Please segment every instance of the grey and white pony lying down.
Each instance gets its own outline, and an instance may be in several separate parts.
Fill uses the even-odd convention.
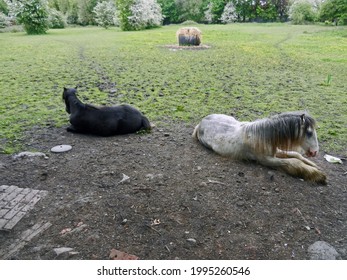
[[[306,113],[302,112],[289,112],[262,119],[251,122],[240,122],[233,117],[221,114],[214,114],[206,116],[196,127],[193,133],[193,137],[197,138],[204,146],[223,156],[241,160],[254,160],[265,166],[281,170],[293,176],[322,184],[326,184],[326,176],[317,166],[317,165],[303,156],[304,153],[307,157],[313,157],[317,155],[319,148],[315,127],[316,123],[314,119]]]

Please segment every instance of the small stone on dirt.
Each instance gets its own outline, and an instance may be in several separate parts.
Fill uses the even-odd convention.
[[[188,242],[194,244],[196,244],[197,243],[196,239],[192,238],[188,238],[187,241]]]
[[[112,249],[110,253],[109,258],[112,260],[135,260],[140,259],[137,256],[126,253],[115,249]]]
[[[340,255],[333,246],[332,246],[328,243],[324,241],[318,241],[308,247],[308,252],[311,260],[336,260],[340,259]]]
[[[61,247],[59,248],[55,248],[53,249],[54,253],[58,256],[64,253],[73,251],[75,249],[68,247]]]

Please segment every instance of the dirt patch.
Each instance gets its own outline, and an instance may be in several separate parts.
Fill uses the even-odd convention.
[[[166,49],[167,47],[170,51],[187,50],[194,51],[210,49],[211,47],[211,46],[203,44],[201,44],[197,46],[188,46],[170,45],[165,45]]]
[[[138,134],[105,138],[67,133],[64,128],[37,129],[27,135],[27,150],[45,152],[50,159],[39,157],[15,159],[8,155],[0,155],[0,185],[13,185],[48,191],[47,195],[9,232],[0,231],[0,251],[5,252],[24,231],[38,223],[51,223],[50,227],[46,229],[12,254],[12,259],[48,259],[63,258],[61,254],[57,257],[56,248],[68,248],[64,258],[82,259],[109,259],[113,249],[144,259],[308,259],[307,247],[319,240],[325,241],[335,247],[342,259],[347,259],[347,206],[346,165],[331,164],[325,161],[322,153],[314,160],[328,175],[328,186],[319,186],[249,162],[236,162],[219,156],[207,150],[191,138],[193,125],[175,123],[163,128],[157,127],[151,134]],[[65,143],[74,147],[68,153],[55,154],[50,152],[51,147]]]

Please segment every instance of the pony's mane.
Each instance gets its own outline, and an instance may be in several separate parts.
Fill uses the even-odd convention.
[[[284,150],[289,150],[300,145],[304,139],[306,131],[310,127],[315,127],[315,120],[305,112],[297,111],[299,112],[289,112],[276,115],[249,123],[245,125],[244,136],[246,140],[256,151],[263,152],[269,149],[274,154],[278,148]]]
[[[103,107],[99,107],[94,105],[88,104],[84,104],[86,109],[93,110],[99,110]]]
[[[99,110],[103,107],[94,106],[96,105],[86,104],[79,100],[79,99],[76,94],[76,89],[65,89],[70,91],[64,91],[63,94],[63,99],[65,102],[66,106],[70,111],[70,102],[71,102],[76,105],[78,105],[88,110]],[[73,100],[71,101],[69,100],[70,96]]]

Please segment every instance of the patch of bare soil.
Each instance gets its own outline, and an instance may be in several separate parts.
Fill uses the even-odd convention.
[[[0,185],[15,185],[21,188],[30,188],[48,191],[47,195],[9,232],[0,231],[0,259],[20,238],[21,234],[38,223],[52,225],[12,252],[11,259],[108,259],[115,249],[141,259],[309,259],[308,246],[319,240],[326,241],[336,249],[342,259],[347,259],[347,169],[345,164],[332,164],[325,161],[322,152],[314,161],[328,174],[328,186],[320,186],[250,162],[240,162],[221,157],[206,149],[190,137],[194,126],[177,123],[164,128],[156,127],[151,134],[137,134],[105,138],[68,133],[63,129],[38,129],[28,133],[26,150],[45,152],[50,158],[35,157],[14,159],[11,155],[0,155]],[[50,152],[51,147],[66,143],[74,147],[69,152],[58,154]],[[72,248],[68,254],[59,254],[52,249],[65,247]]]
[[[211,46],[203,44],[201,44],[197,46],[191,45],[193,46],[187,46],[171,45],[165,45],[165,47],[172,51],[185,50],[189,50],[193,51],[204,50],[211,48]]]

